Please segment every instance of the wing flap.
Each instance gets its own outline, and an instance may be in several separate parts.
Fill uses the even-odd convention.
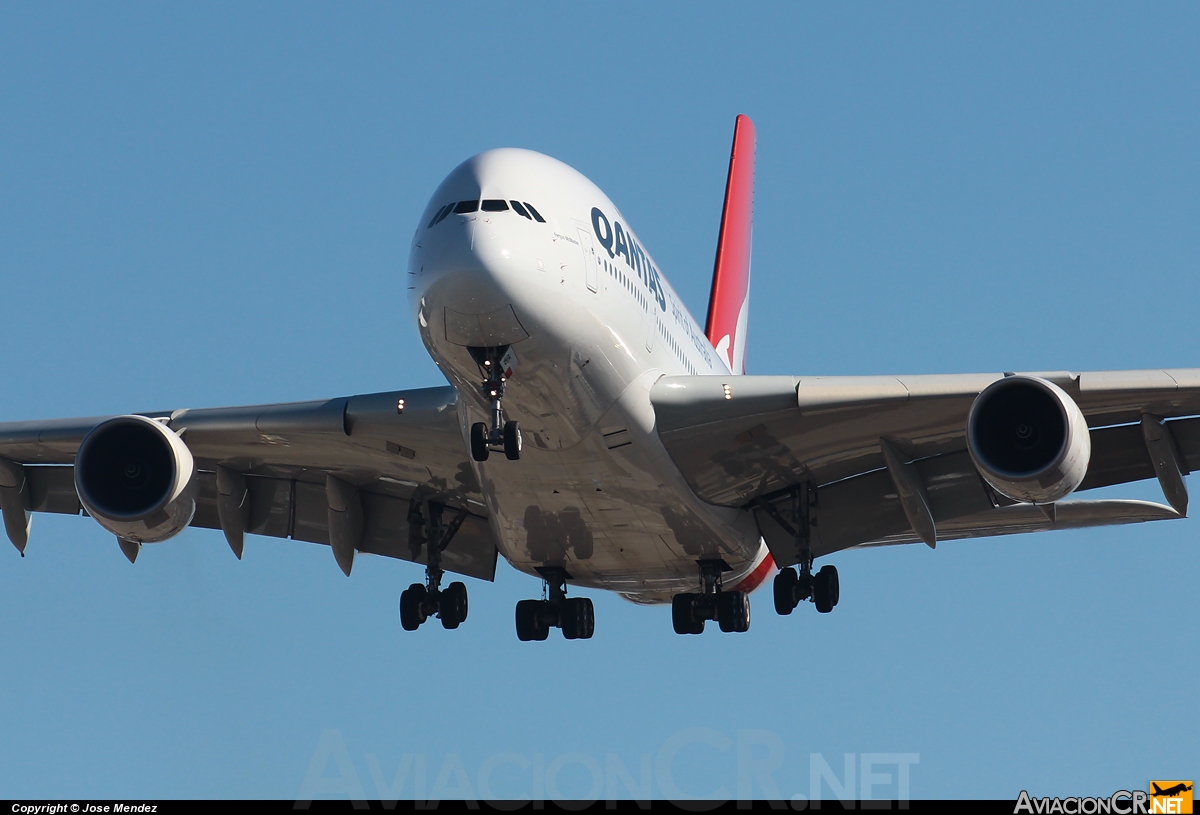
[[[925,486],[939,541],[974,537],[1170,519],[1183,517],[1170,507],[1143,501],[1107,500],[1098,501],[1074,500],[1057,503],[1052,513],[1034,505],[1012,503],[995,494],[977,475],[966,451],[912,462]],[[818,488],[805,517],[811,522],[810,545],[814,557],[855,547],[918,542],[923,540],[913,529],[901,503],[894,481],[887,470],[874,471]],[[789,495],[783,494],[755,501],[751,507],[761,532],[778,566],[786,567],[797,563],[800,555],[794,524],[789,523],[788,507]]]
[[[901,534],[913,533],[892,477],[886,469],[880,469],[819,487],[808,511],[808,519],[812,523],[810,544],[814,557]],[[996,508],[997,498],[977,474],[966,451],[914,461],[912,465],[922,485],[936,526],[938,539],[942,539],[943,524],[951,520],[980,514]],[[755,501],[753,509],[760,531],[780,568],[799,561],[795,527],[787,529],[777,521],[787,513],[789,496],[785,493]]]
[[[1183,518],[1169,506],[1151,502],[1135,500],[1070,500],[1056,504],[1055,517],[1052,521],[1039,507],[1028,504],[1015,504],[956,519],[939,526],[939,540],[953,540],[1054,530],[1077,529]],[[920,542],[912,530],[859,544],[864,547]]]
[[[30,499],[30,511],[37,512],[78,515],[82,510],[75,487],[73,467],[53,466],[25,466],[25,473],[28,480]]]
[[[249,533],[282,538],[325,545],[329,545],[328,506],[324,483],[245,476],[251,503]],[[358,551],[423,564],[427,563],[427,551],[419,531],[412,528],[409,521],[410,501],[397,496],[364,491],[360,493],[363,501],[364,527]],[[469,514],[443,552],[442,566],[445,570],[489,581],[494,580],[497,551],[487,519]],[[201,487],[197,510],[192,526],[220,529],[217,511],[215,473],[199,473]]]

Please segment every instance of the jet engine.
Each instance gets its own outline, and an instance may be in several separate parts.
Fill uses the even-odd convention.
[[[144,543],[163,541],[177,534],[189,524],[195,512],[195,464],[189,449],[180,437],[162,423],[140,416],[130,415],[113,418],[99,424],[85,437],[78,450],[74,469],[75,485],[81,504],[102,527],[123,539]]]
[[[974,401],[968,417],[967,440],[970,455],[983,477],[997,492],[1015,501],[1039,504],[1053,503],[1069,495],[1082,483],[1089,465],[1091,449],[1090,437],[1085,418],[1074,400],[1060,388],[1047,380],[1031,376],[1009,376],[995,382],[982,391]]]

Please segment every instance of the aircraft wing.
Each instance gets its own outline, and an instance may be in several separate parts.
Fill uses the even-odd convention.
[[[362,508],[362,535],[358,551],[423,563],[427,560],[420,526],[410,519],[414,502],[433,501],[455,513],[465,508],[467,514],[443,553],[443,569],[487,580],[494,579],[497,552],[478,485],[466,457],[453,389],[448,386],[294,403],[139,414],[162,421],[182,436],[197,465],[197,508],[191,526],[219,529],[217,468],[241,475],[249,504],[245,532],[328,545],[330,509],[325,477],[330,474],[358,489]],[[74,486],[73,464],[78,446],[91,429],[111,416],[0,424],[0,500],[10,537],[21,538],[27,511],[78,514],[83,512]],[[231,545],[240,558],[239,543],[231,538]]]
[[[796,530],[804,517],[811,525],[810,547],[815,556],[855,546],[934,540],[915,531],[894,476],[920,485],[939,540],[1182,517],[1173,507],[1137,501],[1063,501],[1051,508],[1017,503],[998,494],[979,474],[967,450],[966,425],[971,405],[982,390],[1006,374],[840,377],[738,376],[676,376],[660,378],[651,391],[658,431],[671,457],[697,494],[709,503],[751,510],[779,566],[798,562]],[[1082,373],[1057,372],[1029,374],[1053,382],[1075,400],[1089,425],[1092,453],[1080,491],[1159,476],[1173,505],[1187,509],[1181,477],[1200,465],[1200,368]],[[1146,418],[1175,449],[1175,476],[1160,475],[1150,451]]]

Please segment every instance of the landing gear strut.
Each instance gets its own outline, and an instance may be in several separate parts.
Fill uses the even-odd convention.
[[[561,628],[565,639],[590,639],[594,632],[594,609],[591,599],[582,597],[570,598],[565,597],[567,573],[563,569],[547,568],[537,570],[543,575],[546,595],[542,600],[520,600],[516,606],[516,625],[518,640],[523,641],[541,641],[547,639],[551,627]]]
[[[721,585],[721,574],[729,568],[722,560],[699,560],[701,592],[675,595],[672,604],[672,620],[676,634],[699,634],[703,632],[706,620],[717,620],[722,631],[729,632],[746,632],[750,624],[750,606],[747,592],[737,591],[723,591]]]
[[[415,500],[411,502],[409,515],[410,531],[423,536],[427,551],[426,582],[413,584],[401,594],[399,606],[402,627],[409,631],[415,630],[429,618],[436,615],[445,629],[455,629],[467,618],[468,606],[466,585],[461,582],[453,582],[443,590],[440,585],[443,572],[440,565],[442,553],[465,519],[468,511],[461,509],[448,524],[443,523],[443,505],[430,501]]]
[[[506,381],[516,360],[509,346],[483,348],[471,347],[469,351],[476,362],[484,379],[480,387],[481,392],[490,402],[490,424],[479,422],[472,425],[470,437],[472,459],[479,462],[487,461],[493,448],[502,449],[508,460],[519,460],[522,447],[522,440],[519,425],[516,421],[505,421],[502,405]]]

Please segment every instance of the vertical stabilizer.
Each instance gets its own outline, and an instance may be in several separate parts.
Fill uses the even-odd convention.
[[[755,127],[746,115],[738,115],[736,122],[706,324],[706,336],[734,374],[744,374],[751,255],[755,152]]]

